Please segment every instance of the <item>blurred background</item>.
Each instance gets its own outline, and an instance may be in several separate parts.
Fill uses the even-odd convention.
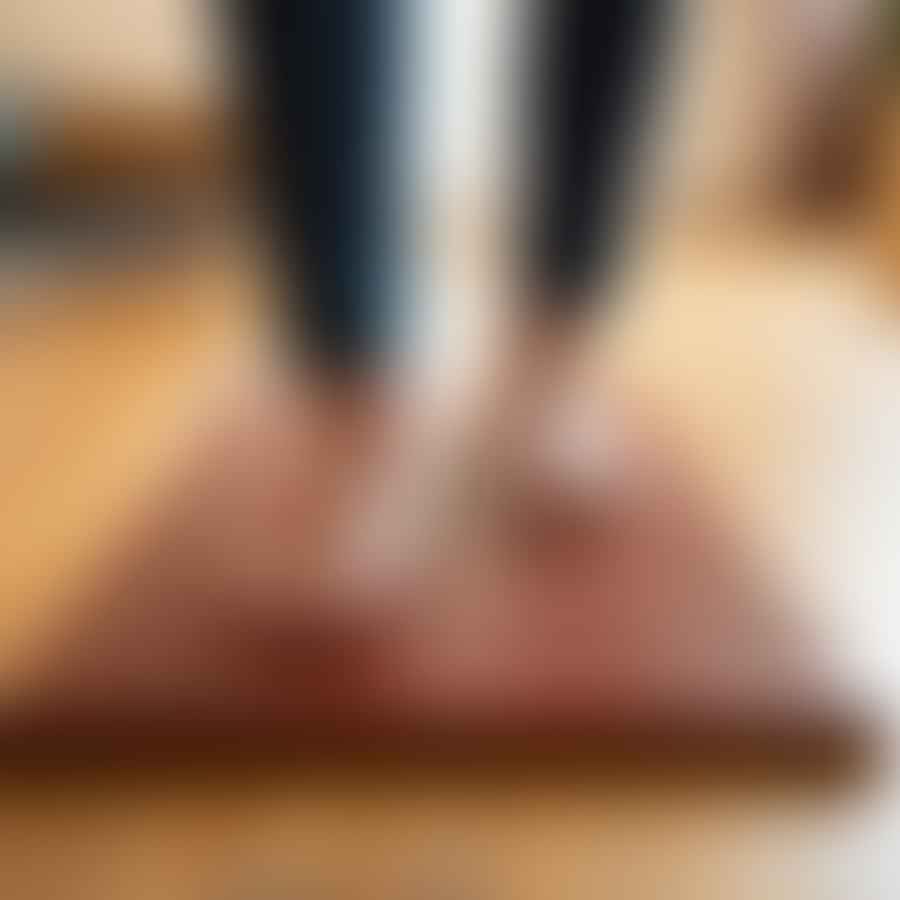
[[[900,470],[900,360],[896,320],[900,282],[900,6],[893,0],[683,0],[675,8],[648,151],[652,161],[611,353],[617,370],[648,397],[746,540],[777,560],[812,612],[839,635],[836,652],[884,708],[899,712]],[[0,34],[0,680],[12,691],[65,622],[77,617],[79,592],[170,475],[211,398],[224,392],[265,327],[269,277],[258,233],[240,112],[245,86],[230,47],[225,9],[200,0],[34,0],[2,4]],[[11,788],[2,821],[3,847],[22,879],[8,897],[201,897],[227,857],[244,859],[249,881],[310,863],[311,878],[326,881],[347,856],[370,859],[371,885],[400,876],[371,859],[405,860],[416,829],[439,849],[485,857],[472,866],[505,897],[558,896],[560,878],[583,879],[585,897],[616,884],[619,897],[893,897],[899,888],[900,793],[889,773],[837,819],[769,788],[607,787],[571,793],[536,782],[509,796],[492,790],[318,781],[124,784]],[[487,298],[500,276],[510,153],[515,144],[503,72],[518,42],[524,5],[512,0],[428,0],[420,38],[426,51],[429,223],[443,287],[436,298],[460,362],[492,315]],[[67,872],[68,887],[46,887],[51,869]],[[0,885],[14,870],[0,861]]]

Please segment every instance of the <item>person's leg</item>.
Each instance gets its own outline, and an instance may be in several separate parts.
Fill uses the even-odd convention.
[[[577,317],[585,306],[591,285],[604,282],[622,247],[630,198],[629,185],[645,106],[659,53],[658,39],[667,0],[545,0],[540,5],[534,66],[534,99],[530,119],[534,150],[531,174],[534,192],[527,223],[526,254],[535,286],[535,313],[545,321]]]
[[[596,316],[609,316],[592,301],[612,305],[611,275],[626,241],[639,138],[659,59],[667,0],[538,0],[525,82],[525,144],[530,151],[524,170],[525,186],[519,240],[522,293],[519,318],[501,375],[501,407],[512,411],[511,444],[542,457],[582,457],[577,465],[606,481],[604,457],[610,445],[594,388],[578,372],[584,336],[596,345]]]
[[[241,0],[259,146],[263,190],[271,209],[271,232],[285,279],[278,307],[301,390],[308,396],[310,381],[316,388],[303,416],[304,447],[282,450],[276,468],[291,458],[305,490],[295,520],[306,526],[302,534],[286,520],[282,532],[299,550],[284,557],[297,569],[297,551],[316,557],[316,574],[330,578],[330,593],[347,588],[347,594],[391,593],[387,586],[413,577],[436,556],[455,479],[447,474],[461,454],[455,419],[441,412],[447,406],[429,360],[430,342],[408,321],[417,271],[424,268],[411,226],[416,198],[417,84],[426,76],[424,59],[417,59],[416,33],[427,11],[418,0]],[[402,346],[410,336],[418,338],[415,348]]]
[[[384,353],[397,286],[398,255],[403,240],[394,180],[397,143],[398,55],[404,25],[403,0],[244,0],[242,8],[258,144],[263,195],[268,203],[277,259],[285,277],[278,325],[284,330],[292,350],[310,362],[314,374],[340,380],[371,377]]]
[[[331,557],[349,511],[381,462],[385,441],[393,436],[401,415],[388,374],[413,255],[406,193],[413,186],[402,166],[408,149],[409,100],[404,95],[403,64],[409,51],[411,0],[238,0],[234,34],[244,67],[249,102],[245,122],[252,131],[263,212],[277,272],[274,329],[278,364],[274,386],[252,399],[260,426],[248,439],[268,487],[271,552],[266,557],[307,585],[310,572]]]

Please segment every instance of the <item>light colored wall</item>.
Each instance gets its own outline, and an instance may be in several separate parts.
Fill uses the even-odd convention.
[[[216,87],[217,65],[209,10],[214,4],[189,0],[7,0],[0,5],[0,83],[11,81],[50,96],[115,102],[195,102]]]

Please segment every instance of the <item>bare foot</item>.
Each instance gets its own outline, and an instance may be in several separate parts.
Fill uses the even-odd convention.
[[[392,427],[390,405],[378,384],[349,383],[315,386],[283,370],[258,364],[242,372],[239,386],[228,395],[225,412],[217,416],[180,500],[184,512],[177,530],[183,537],[181,552],[210,588],[266,615],[289,619],[321,614],[331,592],[329,567],[337,532],[377,464]]]
[[[443,417],[427,391],[408,390],[409,385],[372,380],[316,384],[264,366],[245,379],[215,446],[203,461],[205,488],[196,494],[195,530],[226,595],[237,599],[249,618],[274,628],[375,621],[422,597],[421,583],[436,580],[435,567],[482,540],[492,526],[482,495],[487,482],[506,482],[510,491],[582,504],[605,496],[608,487],[610,427],[602,403],[578,375],[577,340],[569,333],[533,329],[512,340],[494,381],[483,386],[486,403],[463,415]],[[486,478],[472,477],[472,456]]]
[[[511,335],[493,381],[486,386],[485,412],[482,417],[484,459],[490,476],[500,481],[504,490],[580,507],[601,508],[623,474],[625,450],[623,423],[593,362],[587,331],[569,323],[559,324],[527,322]]]
[[[207,509],[196,516],[226,594],[234,598],[253,627],[319,630],[323,633],[371,631],[387,618],[410,613],[448,555],[454,529],[460,527],[458,464],[464,448],[461,429],[436,409],[435,392],[412,379],[329,382],[296,381],[270,369],[248,378],[219,437],[217,449],[206,456]]]

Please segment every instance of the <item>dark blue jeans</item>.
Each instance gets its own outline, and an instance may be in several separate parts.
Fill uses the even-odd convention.
[[[286,327],[327,370],[342,373],[365,371],[385,349],[395,306],[397,260],[415,250],[411,226],[398,202],[396,133],[405,102],[404,83],[417,73],[403,70],[404,42],[413,38],[409,15],[421,0],[241,0],[263,157],[261,167],[277,243],[289,278],[282,308]],[[576,315],[585,278],[607,264],[621,233],[621,188],[623,169],[640,108],[639,91],[650,70],[664,0],[540,0],[540,18],[522,95],[529,132],[520,143],[536,150],[521,242],[526,268],[537,283],[538,313],[550,317]]]

